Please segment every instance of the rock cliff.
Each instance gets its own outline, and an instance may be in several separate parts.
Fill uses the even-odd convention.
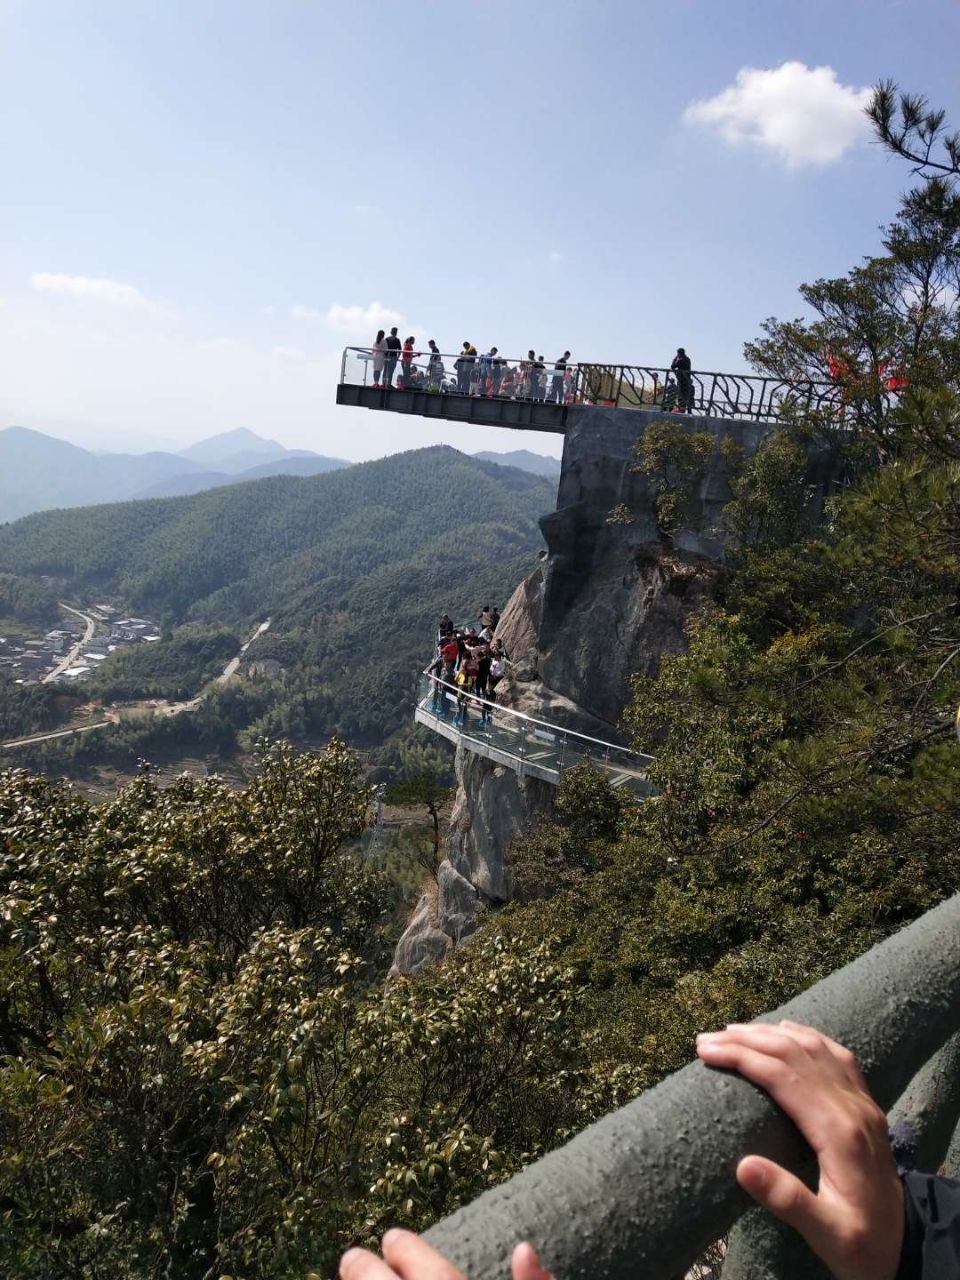
[[[635,470],[634,442],[662,413],[594,407],[570,410],[556,510],[540,520],[547,549],[541,564],[515,589],[497,628],[511,658],[511,676],[500,688],[501,701],[526,713],[610,741],[624,741],[617,724],[629,696],[629,677],[637,671],[655,675],[661,655],[683,649],[686,619],[711,595],[723,570],[722,508],[730,500],[729,440],[740,454],[753,452],[768,427],[735,421],[675,416],[690,431],[711,432],[716,443],[692,498],[691,527],[674,539],[664,539],[657,526],[650,481]],[[456,758],[457,794],[450,827],[447,859],[440,867],[436,892],[424,893],[399,944],[394,967],[397,972],[415,972],[473,933],[478,910],[506,903],[512,894],[506,850],[524,826],[552,810],[554,788],[474,755],[459,746]],[[630,511],[629,523],[609,519],[618,508]]]

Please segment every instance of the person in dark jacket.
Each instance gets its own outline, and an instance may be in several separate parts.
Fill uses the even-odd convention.
[[[397,362],[402,349],[402,344],[398,336],[397,327],[393,327],[385,341],[386,351],[384,365],[384,386],[390,388],[393,384],[393,377]]]
[[[551,401],[558,404],[564,404],[564,383],[568,362],[571,354],[568,349],[555,361],[550,396]]]
[[[957,1280],[960,1275],[960,1183],[925,1173],[898,1174],[889,1141],[886,1117],[871,1095],[852,1053],[813,1028],[783,1020],[778,1024],[733,1024],[721,1031],[697,1036],[697,1054],[708,1067],[737,1072],[770,1095],[792,1121],[816,1153],[820,1170],[816,1191],[767,1158],[747,1154],[736,1167],[736,1181],[754,1200],[796,1229],[837,1280]],[[365,1249],[350,1249],[340,1261],[340,1280],[417,1280],[417,1276],[460,1280],[460,1275],[445,1259],[412,1232],[393,1230],[383,1236],[383,1261]],[[518,1243],[512,1254],[512,1280],[551,1280],[531,1245]]]
[[[678,407],[681,412],[693,413],[694,403],[691,361],[685,352],[684,348],[677,348],[677,352],[670,366],[672,371],[676,374],[678,393]]]

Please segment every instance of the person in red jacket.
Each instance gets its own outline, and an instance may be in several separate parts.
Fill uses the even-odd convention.
[[[414,337],[410,336],[405,339],[402,349],[401,358],[402,375],[401,384],[405,389],[409,389],[413,383],[413,362],[421,354],[414,351]]]

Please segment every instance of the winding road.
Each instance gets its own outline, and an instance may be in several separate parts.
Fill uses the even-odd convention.
[[[41,683],[50,683],[57,679],[66,669],[75,664],[84,646],[92,640],[95,630],[95,622],[94,618],[59,601],[59,607],[63,610],[80,618],[85,622],[86,628],[83,637],[75,644],[64,658],[48,673],[42,678]]]

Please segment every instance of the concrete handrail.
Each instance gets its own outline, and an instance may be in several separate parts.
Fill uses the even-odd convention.
[[[796,1129],[762,1092],[739,1078],[693,1063],[509,1180],[428,1230],[427,1239],[473,1280],[500,1280],[509,1275],[509,1255],[516,1241],[531,1240],[558,1280],[600,1276],[605,1280],[667,1280],[682,1274],[700,1252],[729,1229],[750,1203],[736,1185],[733,1170],[747,1152],[763,1155],[802,1173],[811,1167],[812,1155]],[[816,1026],[855,1051],[876,1099],[888,1110],[912,1078],[960,1026],[960,898],[958,894],[763,1019],[772,1022],[784,1016]],[[809,1271],[792,1269],[790,1278],[823,1272],[810,1254]],[[760,1264],[748,1274],[774,1277],[784,1273]]]

